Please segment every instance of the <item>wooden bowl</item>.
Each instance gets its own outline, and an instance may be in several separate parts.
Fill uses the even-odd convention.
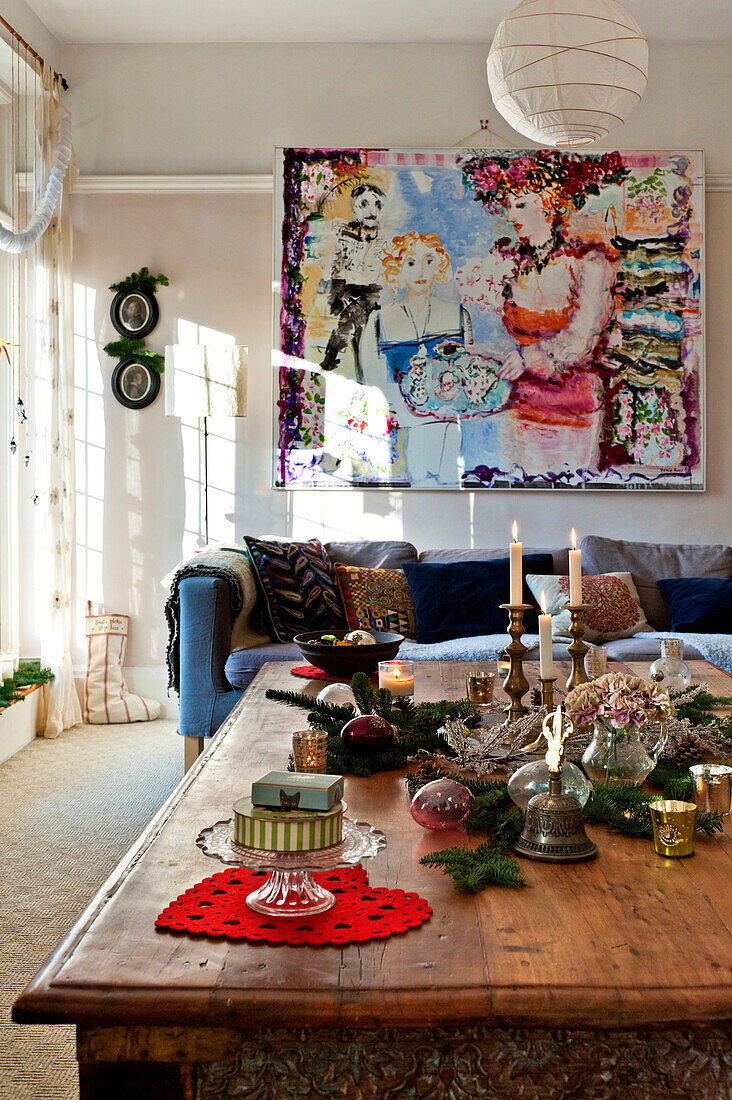
[[[327,628],[319,631],[304,633],[295,636],[294,641],[299,647],[304,658],[311,664],[332,676],[345,679],[351,677],[358,671],[369,673],[375,672],[380,661],[390,660],[395,657],[404,638],[401,634],[388,632],[368,631],[376,640],[376,644],[364,645],[330,646],[320,643],[319,639],[324,634],[331,634],[341,640],[351,629],[332,630]]]

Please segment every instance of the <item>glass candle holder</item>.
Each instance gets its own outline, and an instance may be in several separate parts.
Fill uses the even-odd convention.
[[[414,662],[409,660],[393,660],[379,662],[378,669],[379,688],[387,688],[391,693],[395,705],[413,703],[414,699]]]
[[[510,659],[504,651],[496,660],[496,673],[501,685],[504,682],[510,671]]]
[[[650,803],[649,810],[652,822],[655,850],[659,855],[671,857],[682,857],[694,855],[694,839],[698,809],[694,803],[674,800],[660,800]]]
[[[492,671],[476,670],[469,671],[466,675],[466,689],[467,699],[478,709],[489,707],[493,700],[495,675]]]
[[[590,645],[589,649],[585,657],[585,670],[590,679],[595,679],[603,675],[607,672],[608,653],[606,646]]]
[[[694,801],[699,809],[720,814],[724,816],[729,815],[732,801],[732,767],[722,764],[702,763],[691,766],[690,770],[694,792]]]
[[[328,737],[325,732],[317,730],[306,730],[294,733],[292,738],[293,754],[296,772],[327,774],[327,743]]]

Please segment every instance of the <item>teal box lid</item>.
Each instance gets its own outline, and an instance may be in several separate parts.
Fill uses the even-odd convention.
[[[256,806],[284,809],[301,810],[329,810],[338,802],[342,800],[344,791],[344,776],[311,773],[271,772],[252,784],[251,801]]]

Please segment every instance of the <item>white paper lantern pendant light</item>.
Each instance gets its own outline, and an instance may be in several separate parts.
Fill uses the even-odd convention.
[[[587,146],[601,139],[623,122],[642,97],[647,83],[648,44],[636,21],[618,0],[522,0],[498,26],[487,60],[488,81],[495,106],[504,119],[522,135],[542,145],[573,148]]]

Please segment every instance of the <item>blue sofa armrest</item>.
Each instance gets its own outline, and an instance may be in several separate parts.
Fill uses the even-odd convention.
[[[180,584],[180,708],[179,731],[185,737],[211,736],[222,724],[242,694],[241,690],[233,690],[225,677],[224,667],[230,651],[232,626],[228,587],[222,579],[203,577],[186,577]]]

